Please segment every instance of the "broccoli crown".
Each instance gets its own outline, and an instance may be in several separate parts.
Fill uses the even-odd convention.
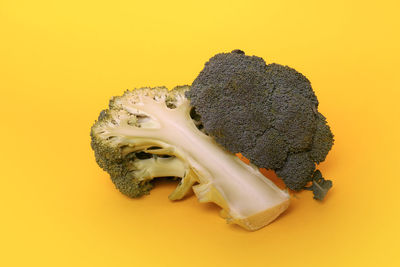
[[[91,128],[92,147],[98,164],[109,173],[114,184],[121,192],[130,197],[139,197],[149,193],[152,187],[153,178],[162,177],[173,177],[181,179],[177,187],[168,198],[172,200],[182,199],[192,188],[200,202],[214,202],[222,208],[221,214],[228,222],[238,224],[249,230],[256,230],[268,224],[286,209],[289,204],[289,195],[263,176],[255,166],[245,164],[233,154],[227,151],[201,130],[202,126],[198,116],[191,106],[189,101],[185,96],[188,86],[176,88],[170,91],[163,87],[153,88],[143,88],[125,92],[123,96],[111,98],[109,109],[101,112],[98,119]]]
[[[183,177],[187,169],[184,165],[181,159],[177,158],[172,150],[159,139],[140,135],[133,137],[128,136],[131,129],[153,129],[157,127],[158,122],[154,120],[147,114],[129,106],[141,102],[141,98],[145,96],[153,98],[155,102],[159,102],[170,108],[175,108],[182,103],[187,86],[178,87],[171,91],[164,87],[150,88],[142,88],[131,91],[126,91],[123,96],[112,98],[109,103],[109,109],[102,111],[97,120],[91,129],[91,146],[95,153],[95,157],[99,166],[109,173],[112,180],[118,190],[129,197],[138,197],[148,194],[153,187],[152,179],[158,177]]]
[[[289,67],[273,63],[267,65],[263,59],[259,57],[245,55],[243,51],[235,50],[230,53],[217,54],[208,61],[186,94],[202,120],[205,131],[219,143],[233,153],[241,153],[258,167],[275,170],[289,188],[295,190],[301,190],[312,178],[316,163],[322,162],[333,145],[333,135],[323,115],[318,112],[318,101],[309,81],[304,75]]]

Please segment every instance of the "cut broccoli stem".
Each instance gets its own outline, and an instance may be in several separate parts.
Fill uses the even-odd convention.
[[[167,158],[154,157],[142,160],[138,160],[134,161],[131,165],[133,168],[133,172],[135,173],[135,177],[139,177],[143,180],[149,180],[153,178],[162,177],[183,177],[185,174],[185,167],[182,161],[174,157]]]
[[[226,151],[211,138],[198,129],[190,117],[190,105],[188,100],[184,98],[179,106],[168,107],[163,101],[159,101],[153,97],[142,95],[138,103],[126,100],[123,104],[124,110],[129,114],[145,114],[142,118],[142,127],[131,126],[130,116],[120,116],[117,124],[112,124],[102,129],[103,138],[112,137],[118,142],[134,149],[136,143],[151,139],[152,145],[160,148],[160,155],[168,151],[180,160],[171,159],[177,166],[171,168],[179,170],[176,173],[149,168],[143,168],[153,172],[145,175],[154,177],[158,175],[163,176],[173,176],[182,177],[182,181],[175,191],[170,195],[170,199],[180,199],[188,192],[194,183],[199,183],[192,188],[200,202],[213,202],[222,207],[221,215],[229,222],[238,224],[249,230],[256,230],[268,224],[272,221],[289,206],[289,195],[260,173],[254,165],[247,165],[234,155]],[[157,149],[146,149],[147,153],[157,154]],[[143,163],[139,160],[137,164],[146,164],[146,160],[156,160],[147,158]]]

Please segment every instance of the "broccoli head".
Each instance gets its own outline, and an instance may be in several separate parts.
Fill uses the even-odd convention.
[[[318,101],[309,81],[304,75],[289,67],[273,63],[267,65],[263,59],[259,57],[245,55],[243,51],[235,50],[230,53],[217,54],[208,61],[186,94],[203,122],[205,132],[214,137],[217,142],[233,153],[241,153],[258,167],[275,170],[289,188],[293,190],[302,190],[312,179],[316,164],[324,161],[333,144],[333,135],[323,115],[318,112]]]
[[[91,128],[91,143],[98,165],[109,173],[116,187],[125,195],[136,198],[148,194],[153,186],[153,179],[160,177],[175,177],[181,179],[179,184],[169,198],[173,200],[182,199],[192,188],[200,202],[214,202],[222,208],[221,214],[228,222],[237,224],[249,230],[256,230],[268,224],[286,209],[289,204],[289,195],[263,176],[255,165],[247,165],[234,155],[215,142],[213,138],[202,131],[203,124],[185,96],[185,92],[189,90],[189,86],[181,86],[169,91],[165,87],[149,88],[143,88],[127,91],[121,97],[113,97],[110,101],[108,109],[101,112],[98,119]]]

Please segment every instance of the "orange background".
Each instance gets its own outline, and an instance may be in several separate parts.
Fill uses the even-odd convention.
[[[0,69],[1,111],[0,266],[295,266],[399,266],[399,203],[397,195],[399,186],[399,62],[399,4],[395,1],[183,1],[22,1],[0,0]],[[334,186],[323,203],[313,200],[311,191],[296,194],[288,211],[271,225],[256,232],[247,232],[238,227],[226,224],[218,214],[219,209],[212,205],[198,203],[194,196],[180,202],[171,202],[166,198],[175,186],[161,181],[148,197],[134,200],[124,197],[115,189],[108,176],[96,164],[90,146],[89,130],[101,109],[105,108],[111,96],[121,94],[125,89],[146,86],[190,84],[210,57],[216,53],[230,51],[239,47],[248,54],[262,56],[268,63],[275,62],[296,68],[310,79],[320,102],[320,111],[327,117],[336,139],[334,147],[320,168],[326,177],[333,180]]]

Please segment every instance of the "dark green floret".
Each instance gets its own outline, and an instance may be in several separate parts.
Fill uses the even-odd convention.
[[[323,200],[328,191],[332,186],[332,181],[324,179],[320,171],[318,169],[314,174],[312,178],[312,182],[311,186],[303,188],[307,190],[313,191],[314,197],[314,199],[321,200]]]
[[[333,144],[333,135],[323,115],[318,112],[318,101],[309,81],[306,77],[292,68],[273,63],[267,65],[263,59],[259,57],[245,55],[243,51],[235,50],[230,53],[217,54],[208,61],[186,94],[202,120],[205,132],[214,137],[217,142],[233,153],[241,153],[258,167],[275,170],[289,188],[296,191],[303,189],[312,179],[316,164],[324,161]]]

